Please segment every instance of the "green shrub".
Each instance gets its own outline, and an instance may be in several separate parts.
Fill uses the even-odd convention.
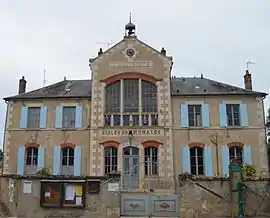
[[[257,173],[255,166],[251,165],[243,165],[242,170],[242,174],[244,178],[252,178],[256,177]]]
[[[39,170],[36,175],[43,176],[50,176],[51,174],[50,173],[50,169],[48,168],[43,168]]]

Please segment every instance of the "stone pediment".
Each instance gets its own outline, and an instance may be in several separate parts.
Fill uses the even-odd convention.
[[[163,55],[159,52],[141,41],[136,38],[138,37],[124,37],[124,39],[111,48],[106,51],[90,62],[90,66],[93,72],[96,72],[97,79],[102,81],[108,78],[117,74],[126,73],[130,72],[133,73],[142,73],[147,74],[154,77],[158,80],[162,80],[164,77],[164,72],[170,69],[172,62],[172,58]]]

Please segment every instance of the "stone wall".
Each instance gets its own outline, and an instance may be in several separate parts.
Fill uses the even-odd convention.
[[[23,183],[25,178],[16,178],[0,177],[0,183],[1,187],[0,194],[1,200],[5,205],[12,216],[31,217],[76,217],[115,218],[120,216],[120,191],[112,192],[107,189],[110,182],[118,183],[119,180],[103,180],[100,184],[100,191],[97,193],[86,193],[86,205],[84,209],[76,208],[44,208],[40,206],[40,179],[32,179],[32,192],[27,194],[23,193]],[[191,218],[198,217],[202,218],[227,217],[231,217],[232,213],[232,196],[229,179],[215,178],[210,179],[190,177],[183,177],[179,176],[179,189],[177,190],[180,199],[179,204],[180,210],[179,217]],[[266,217],[270,217],[270,187],[270,180],[262,179],[261,180],[245,181],[246,189],[244,192],[245,206],[245,215],[255,217],[261,216]],[[153,189],[153,192],[166,195],[171,194],[172,190],[164,190]]]
[[[183,179],[180,177],[179,181],[180,205],[180,217],[186,217],[184,218],[193,217],[231,217],[232,213],[233,207],[238,205],[232,205],[231,201],[232,199],[232,195],[230,185],[230,181],[227,179],[218,178],[214,179],[197,178]],[[244,191],[245,213],[246,216],[257,217],[258,216],[270,217],[270,207],[268,206],[270,203],[270,180],[264,180],[244,181],[244,183],[246,186],[246,190]]]
[[[71,217],[91,217],[100,218],[107,217],[112,218],[119,217],[119,210],[120,206],[119,199],[119,192],[112,192],[108,191],[108,185],[109,183],[105,181],[101,181],[99,193],[87,193],[86,196],[85,208],[45,208],[40,206],[40,198],[41,192],[40,190],[41,186],[40,179],[32,179],[32,193],[23,193],[23,187],[24,179],[22,178],[16,179],[4,177],[1,177],[1,190],[0,194],[1,200],[6,206],[9,212],[12,216],[27,217]],[[113,181],[114,183],[118,183],[118,181]]]

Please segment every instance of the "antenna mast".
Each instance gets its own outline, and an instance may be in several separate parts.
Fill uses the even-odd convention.
[[[247,59],[246,64],[247,69],[245,70],[249,71],[249,65],[252,64],[257,64],[253,61],[248,60]]]
[[[110,41],[108,42],[98,42],[95,44],[103,45],[107,45],[107,48],[108,50],[113,43]]]
[[[45,86],[46,82],[46,69],[44,69],[43,76],[43,88]]]

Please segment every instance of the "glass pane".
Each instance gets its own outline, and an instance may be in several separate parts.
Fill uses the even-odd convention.
[[[132,153],[130,154],[135,155],[139,155],[139,149],[134,147],[131,147],[131,151]]]
[[[114,115],[113,119],[114,117],[114,126],[119,126],[120,124],[121,116],[119,115]]]
[[[120,87],[121,85],[120,81],[116,81],[115,83],[110,84],[105,87],[105,113],[120,113],[120,94],[121,90]]]
[[[63,128],[75,128],[76,114],[76,107],[63,107],[63,117],[62,122]]]
[[[39,128],[40,124],[40,107],[29,107],[28,109],[27,126],[29,128]]]
[[[154,84],[147,81],[142,80],[141,85],[142,83],[142,111],[145,112],[157,112],[157,86]]]
[[[60,206],[61,204],[61,184],[59,183],[41,183],[41,203],[44,205],[56,206]]]
[[[137,79],[125,79],[124,82],[124,112],[138,112],[139,104],[139,80]]]

